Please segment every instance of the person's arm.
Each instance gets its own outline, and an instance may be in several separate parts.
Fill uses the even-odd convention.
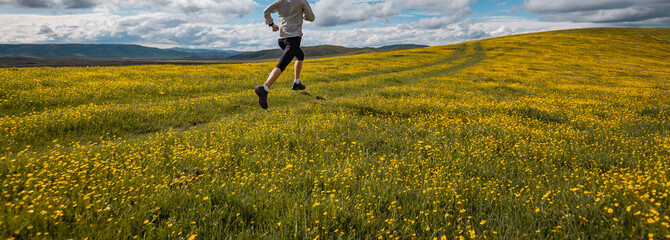
[[[279,3],[276,1],[273,3],[264,10],[264,13],[265,23],[270,26],[275,26],[274,23],[274,22],[271,16],[272,13],[278,12],[279,7],[278,9]]]
[[[312,22],[316,19],[315,18],[314,14],[308,2],[305,0],[305,2],[303,6],[303,14],[304,12],[303,18],[307,21]]]

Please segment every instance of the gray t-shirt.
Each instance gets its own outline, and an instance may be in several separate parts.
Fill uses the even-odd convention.
[[[314,14],[307,0],[277,0],[264,10],[265,23],[269,25],[275,23],[271,16],[271,13],[278,12],[280,21],[280,28],[279,39],[302,36],[302,31],[303,19],[307,21],[313,22],[315,18]]]

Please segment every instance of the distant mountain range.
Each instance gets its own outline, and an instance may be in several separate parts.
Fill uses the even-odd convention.
[[[148,47],[137,45],[113,44],[0,44],[0,55],[7,57],[26,57],[41,58],[64,59],[87,59],[91,60],[114,59],[140,59],[145,60],[152,59],[196,59],[219,58],[224,58],[239,54],[242,52],[232,51],[204,50],[196,50],[176,48],[170,49],[164,49]]]
[[[100,60],[125,59],[126,60],[203,60],[207,59],[228,60],[256,60],[278,58],[281,56],[281,49],[277,49],[248,52],[244,52],[224,50],[194,49],[175,48],[167,49],[154,48],[137,45],[115,44],[0,44],[0,58],[24,58],[57,59]],[[302,47],[308,57],[320,57],[346,55],[412,48],[421,48],[427,46],[421,45],[394,45],[377,48],[349,48],[338,46],[327,45],[308,47]]]
[[[206,58],[212,58],[214,59],[225,58],[243,53],[243,52],[239,51],[229,50],[223,50],[201,49],[196,49],[176,48],[172,48],[168,50],[172,50],[187,53],[195,54],[199,57]]]

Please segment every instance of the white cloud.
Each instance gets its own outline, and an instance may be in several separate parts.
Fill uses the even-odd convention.
[[[25,8],[89,8],[93,7],[98,4],[93,0],[71,0],[67,1],[49,0],[0,0],[0,5]]]
[[[185,46],[223,48],[251,48],[237,35],[243,33],[249,38],[258,37],[261,29],[268,30],[260,25],[227,25],[226,20],[236,17],[241,17],[255,9],[258,5],[252,0],[150,0],[137,2],[128,0],[0,0],[0,5],[30,8],[62,9],[67,8],[88,8],[88,13],[78,14],[67,13],[62,15],[38,14],[0,14],[0,43],[130,43],[151,46]]]
[[[166,8],[167,9],[191,15],[200,14],[206,14],[212,17],[242,17],[252,11],[257,5],[253,0],[210,0],[170,0]],[[166,0],[158,0],[162,2]]]
[[[177,14],[183,14],[193,16],[203,15],[214,16],[221,18],[242,17],[252,11],[258,4],[253,0],[144,0],[140,1],[126,0],[0,0],[0,5],[5,6],[21,8],[60,9],[105,9],[113,12],[122,9],[144,9],[154,11],[162,11]]]
[[[611,9],[631,6],[635,0],[591,0],[587,1],[581,0],[564,0],[560,1],[552,0],[526,0],[525,5],[527,10],[537,13],[548,13],[565,12],[582,11],[606,9]]]
[[[244,50],[257,50],[260,46],[269,48],[276,44],[276,35],[269,30],[264,24],[252,24],[238,25],[216,24],[203,20],[196,20],[183,16],[175,16],[171,14],[161,12],[151,13],[146,12],[133,16],[120,16],[107,13],[97,13],[73,15],[52,16],[32,14],[28,15],[0,15],[0,22],[4,22],[0,29],[0,42],[7,43],[129,43],[163,47],[188,46],[207,48],[220,48]],[[266,43],[259,44],[253,39],[268,39]]]
[[[308,29],[303,38],[303,43],[310,45],[320,45],[324,44],[341,45],[351,47],[381,46],[386,45],[411,43],[435,46],[457,43],[486,38],[533,32],[575,28],[595,27],[597,24],[587,23],[557,22],[538,21],[519,17],[506,17],[482,17],[475,21],[471,19],[444,25],[438,28],[429,28],[422,26],[421,21],[382,27],[365,27],[353,29],[329,30],[321,28]]]
[[[243,14],[248,10],[237,11],[256,3],[250,0],[229,1],[201,0],[150,0],[139,3],[136,9],[128,9],[133,3],[129,0],[111,0],[103,4],[97,0],[90,0],[97,6],[84,14],[47,15],[31,14],[0,14],[0,43],[109,43],[138,44],[157,47],[186,47],[240,50],[253,50],[277,48],[277,35],[260,21],[240,21],[231,25],[227,19]],[[473,0],[444,1],[440,0],[424,0],[406,1],[396,0],[376,1],[354,0],[322,0],[312,5],[323,7],[332,6],[332,9],[320,9],[327,12],[317,13],[317,18],[326,21],[319,24],[305,23],[303,46],[328,44],[355,47],[378,46],[409,43],[431,45],[440,45],[514,34],[561,29],[603,26],[610,26],[610,23],[591,23],[606,20],[608,15],[598,15],[582,16],[582,9],[594,9],[603,8],[602,1],[566,6],[552,2],[540,6],[538,0],[527,0],[525,7],[541,14],[544,20],[535,20],[518,17],[479,17],[476,21],[462,19],[470,13],[469,5]],[[422,16],[410,22],[390,24],[380,27],[362,27],[326,28],[322,26],[356,23],[363,24],[403,15]],[[23,5],[62,7],[66,5],[61,0],[37,1],[22,0]],[[641,7],[615,4],[606,9],[587,11],[621,11],[612,15],[621,17],[630,8]],[[667,26],[670,16],[665,18],[655,18],[634,22],[639,24]],[[0,0],[0,4],[16,4],[20,1]],[[622,3],[628,3],[634,0],[613,0]],[[639,10],[630,12],[631,20],[636,12],[644,12]],[[151,8],[152,3],[162,8]]]
[[[490,17],[481,17],[479,22],[473,24],[473,27],[486,32],[491,37],[496,37],[517,34],[546,31],[566,29],[581,28],[598,27],[602,25],[591,23],[556,22],[550,21],[543,21],[533,20],[521,17],[503,16],[492,16]]]
[[[440,17],[424,18],[415,23],[412,23],[412,26],[418,28],[435,29],[442,28],[452,23],[459,21],[462,17],[453,16],[449,16],[447,17]]]
[[[525,9],[539,15],[542,20],[555,21],[588,22],[635,25],[635,23],[643,24],[648,26],[651,23],[659,23],[659,26],[666,26],[670,25],[670,1],[662,0],[591,0],[587,1],[581,0],[566,0],[562,1],[548,0],[526,0],[524,5]]]
[[[325,44],[334,45],[341,45],[349,47],[355,47],[380,46],[396,44],[404,44],[408,43],[430,45],[441,45],[466,41],[486,37],[486,33],[467,24],[453,24],[437,29],[419,29],[408,27],[408,25],[400,25],[381,27],[366,27],[353,29],[331,30],[328,31],[320,30],[309,32],[303,38],[304,45],[321,45]]]
[[[411,0],[413,1],[401,0],[367,1],[355,0],[320,0],[314,4],[313,8],[317,17],[315,23],[319,26],[326,27],[356,23],[365,25],[371,23],[381,20],[386,20],[392,17],[400,15],[405,9],[425,9],[433,11],[439,11],[443,17],[443,20],[450,19],[449,24],[461,19],[471,13],[469,5],[476,0],[456,0],[452,1],[436,0]]]
[[[246,51],[277,48],[277,35],[261,22],[235,25],[215,22],[162,12],[146,12],[129,16],[121,16],[106,12],[72,15],[0,15],[0,43],[129,43],[158,47],[185,47],[225,49]],[[471,19],[457,22],[439,17],[380,27],[363,27],[348,29],[323,28],[310,24],[305,24],[303,46],[328,44],[355,47],[378,46],[409,43],[431,45],[441,45],[520,33],[572,28],[592,27],[597,25],[588,23],[554,22],[539,21],[516,17],[482,17],[476,22]]]
[[[504,36],[509,35],[513,32],[511,28],[505,25],[502,25],[497,29],[488,33],[493,37]]]

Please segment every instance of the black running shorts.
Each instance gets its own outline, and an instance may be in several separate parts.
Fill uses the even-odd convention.
[[[280,69],[283,72],[285,69],[293,59],[295,56],[299,60],[304,60],[304,52],[300,49],[301,37],[291,37],[289,38],[279,39],[278,41],[279,45],[283,51],[282,57],[276,67]]]

